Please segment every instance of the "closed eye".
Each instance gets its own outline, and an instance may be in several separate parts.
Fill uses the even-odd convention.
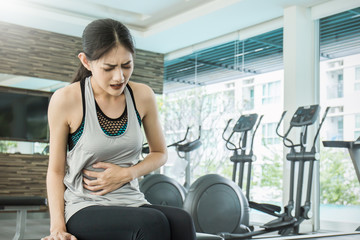
[[[130,69],[131,67],[131,61],[129,61],[121,65],[122,67],[122,68],[126,69]]]
[[[109,63],[105,63],[104,71],[108,72],[111,71],[117,67],[119,65],[114,65]],[[121,64],[121,68],[126,69],[131,69],[132,67],[132,61],[129,61],[123,64]]]

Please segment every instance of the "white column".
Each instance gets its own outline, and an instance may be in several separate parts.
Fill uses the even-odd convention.
[[[284,131],[288,129],[290,120],[296,109],[300,106],[315,104],[319,104],[319,86],[318,67],[319,63],[318,44],[318,22],[311,19],[311,9],[297,6],[292,6],[284,9],[284,34],[283,45],[284,67],[284,110],[288,111],[284,121]],[[299,231],[310,231],[319,229],[319,199],[318,189],[319,179],[314,175],[314,180],[312,198],[312,210],[313,216],[311,220],[311,228],[303,227]],[[284,205],[287,205],[289,195],[290,163],[286,159],[286,154],[289,149],[284,147],[284,185],[283,197]],[[293,134],[288,137],[299,143],[299,135],[293,130]],[[304,179],[307,181],[308,169],[305,169]],[[318,163],[315,166],[315,173],[319,171]],[[309,132],[309,137],[314,136],[314,133]],[[307,194],[303,190],[303,200]],[[295,188],[297,185],[297,174],[295,181]],[[306,191],[306,181],[303,187]],[[304,222],[302,225],[310,226]],[[313,144],[309,140],[309,145]],[[294,200],[297,198],[294,195]],[[296,193],[296,189],[293,191]]]
[[[319,65],[315,61],[317,57],[315,51],[315,24],[310,15],[310,9],[296,6],[292,6],[284,9],[284,41],[283,45],[284,57],[284,109],[294,112],[299,105],[309,105],[317,102],[318,88],[315,79],[315,65]]]

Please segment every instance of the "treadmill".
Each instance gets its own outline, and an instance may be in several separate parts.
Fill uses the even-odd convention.
[[[360,136],[357,140],[353,141],[323,141],[323,143],[324,147],[341,148],[347,148],[349,152],[349,154],[353,163],[356,174],[360,184]],[[360,225],[356,230],[356,231],[360,231]]]

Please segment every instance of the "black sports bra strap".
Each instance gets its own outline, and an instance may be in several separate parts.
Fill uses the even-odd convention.
[[[133,103],[134,107],[136,112],[138,113],[138,111],[136,107],[136,104],[132,89],[131,88],[128,83],[126,86],[128,89],[130,93]]]
[[[82,79],[80,82],[81,92],[82,98],[83,114],[83,121],[85,118],[85,105],[86,107],[85,100],[85,80],[87,79]]]

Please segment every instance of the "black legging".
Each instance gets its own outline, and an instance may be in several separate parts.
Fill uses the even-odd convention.
[[[100,206],[93,206],[87,207],[79,211],[72,216],[67,223],[67,231],[73,235],[79,240],[100,240],[104,239],[119,240],[195,240],[196,238],[194,225],[191,216],[182,209],[168,206],[150,205],[145,205],[141,207]]]

